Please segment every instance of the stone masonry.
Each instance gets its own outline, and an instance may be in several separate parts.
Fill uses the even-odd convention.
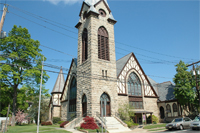
[[[86,6],[83,8],[81,17],[82,21],[82,25],[78,28],[79,32],[78,41],[78,49],[77,72],[77,115],[82,114],[82,96],[85,94],[87,98],[87,114],[91,116],[95,116],[97,111],[98,112],[100,113],[100,97],[104,92],[108,94],[110,98],[111,104],[111,115],[115,115],[113,114],[118,110],[117,95],[117,85],[113,78],[109,78],[110,77],[116,77],[116,60],[115,53],[114,32],[114,28],[113,24],[109,23],[107,20],[109,16],[109,12],[104,3],[100,2],[95,8],[97,12],[101,8],[102,9],[106,12],[107,16],[102,18],[99,14],[99,17],[98,17],[91,15],[83,21],[83,13],[88,10]],[[98,30],[101,26],[105,27],[108,33],[109,37],[109,51],[110,61],[104,60],[98,58]],[[85,28],[86,28],[88,32],[88,59],[84,62],[82,62],[82,33],[84,29]],[[102,78],[102,70],[107,70],[107,74],[108,78]]]

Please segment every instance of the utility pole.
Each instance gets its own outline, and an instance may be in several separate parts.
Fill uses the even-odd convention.
[[[0,33],[1,33],[3,26],[6,14],[7,10],[6,4],[5,3],[3,10],[3,12],[0,24]]]
[[[196,84],[196,88],[199,100],[199,109],[200,111],[200,92],[198,83],[197,74],[200,74],[196,72],[195,67],[194,65],[198,63],[200,63],[200,61],[196,61],[198,62],[195,62],[191,64],[187,65],[187,68],[189,66],[193,66],[193,75],[195,75]],[[200,112],[199,112],[199,113],[200,113]]]
[[[39,97],[39,101],[38,114],[37,128],[37,133],[39,133],[39,129],[40,117],[40,110],[41,96],[42,83],[43,71],[44,57],[43,55],[42,69],[41,74],[40,90]]]

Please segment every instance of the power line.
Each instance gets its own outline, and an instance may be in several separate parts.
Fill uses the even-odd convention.
[[[83,75],[75,75],[76,77],[80,77],[84,78],[91,79],[101,80],[115,82],[126,83],[128,82],[121,81],[118,79],[112,79],[108,77],[106,78],[101,78],[90,75],[89,76]],[[4,63],[0,63],[0,64],[4,64],[8,65],[21,67],[23,68],[27,68],[27,69],[29,68],[41,71],[41,69],[39,68],[33,68],[25,66],[21,66],[16,64]],[[54,71],[44,69],[42,70],[47,71],[49,72],[61,74],[69,75],[73,76],[72,75],[74,76],[74,74],[64,73],[62,73]],[[155,87],[159,87],[157,86],[161,83],[153,84],[155,85],[150,84],[146,84],[142,83],[140,84],[144,86],[149,86],[154,88]],[[188,89],[190,88],[185,88],[174,86],[174,89]]]
[[[22,12],[26,14],[41,20],[41,19],[45,19],[41,21],[47,20],[47,21],[44,22],[48,23],[50,22],[46,22],[48,21],[52,21],[51,22],[59,24],[65,26],[69,28],[74,29],[74,26],[73,28],[71,27],[57,22],[43,17],[29,12],[21,9],[14,6],[10,5],[12,8]],[[190,58],[188,58],[178,57],[170,55],[160,53],[144,49],[140,48],[130,45],[116,41],[115,41],[116,43],[124,45],[130,47],[135,48],[139,50],[145,51],[150,53],[157,54],[164,56],[175,58],[182,59],[188,59]],[[49,23],[53,25],[55,26],[63,29],[76,34],[78,33],[69,30],[65,28],[63,28],[57,25],[51,23]],[[191,59],[189,60],[194,60],[196,59]]]

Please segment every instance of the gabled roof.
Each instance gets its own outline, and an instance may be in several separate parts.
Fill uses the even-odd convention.
[[[175,86],[169,81],[167,82],[165,82],[158,84],[157,85],[159,97],[159,100],[162,101],[175,100],[176,99],[174,93],[173,95],[174,89]]]
[[[51,93],[57,93],[57,92],[61,93],[63,89],[65,81],[64,82],[64,77],[62,69],[62,66],[60,70],[60,71],[55,84],[53,89]]]
[[[158,91],[157,86],[158,83],[152,79],[148,76],[147,77],[149,81],[153,87],[157,95],[158,95]]]
[[[123,57],[116,61],[117,75],[118,78],[119,76],[121,73],[121,72],[127,63],[128,61],[131,57],[132,56],[133,56],[142,72],[144,75],[147,81],[152,89],[156,96],[158,96],[158,93],[154,84],[153,86],[151,83],[155,84],[156,82],[147,76],[144,72],[137,59],[135,55],[133,54],[135,53],[130,52],[132,53],[130,53],[127,55]],[[150,82],[151,79],[152,82]]]
[[[117,78],[118,77],[123,68],[132,54],[133,53],[129,53],[129,54],[121,58],[116,61],[117,74]]]

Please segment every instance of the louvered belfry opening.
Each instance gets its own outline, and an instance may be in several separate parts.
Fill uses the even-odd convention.
[[[109,55],[109,45],[108,34],[107,30],[103,27],[100,27],[98,30],[98,57],[99,59],[110,60]]]
[[[88,33],[86,27],[83,31],[82,36],[82,62],[86,61],[88,58]]]

